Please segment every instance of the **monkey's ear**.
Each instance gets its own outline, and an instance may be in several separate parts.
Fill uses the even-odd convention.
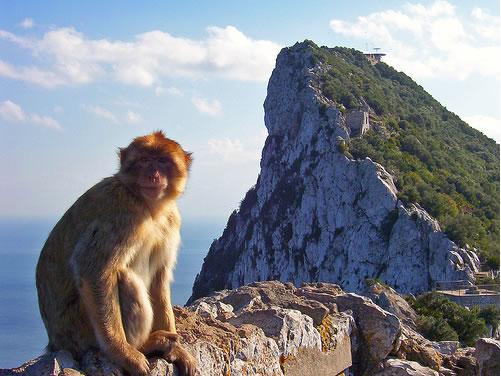
[[[191,165],[193,159],[192,156],[192,152],[185,152],[185,158],[186,168],[189,169]]]
[[[119,148],[117,153],[119,157],[120,161],[120,164],[123,165],[126,159],[126,155],[127,153],[126,148]]]

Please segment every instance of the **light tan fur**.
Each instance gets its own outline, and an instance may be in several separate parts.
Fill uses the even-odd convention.
[[[175,199],[183,192],[191,159],[177,143],[157,132],[137,139],[127,148],[121,151],[121,171],[114,176],[105,179],[87,191],[64,215],[51,232],[41,252],[36,275],[41,315],[48,333],[50,350],[66,349],[78,358],[91,348],[99,348],[113,361],[133,374],[147,375],[149,366],[145,355],[154,351],[159,352],[168,360],[176,362],[182,374],[193,375],[195,371],[195,360],[178,343],[170,296],[170,285],[180,239],[179,231],[181,222]],[[133,163],[140,157],[153,151],[159,155],[168,155],[172,163],[166,173],[168,184],[164,194],[157,199],[143,198],[134,180]]]

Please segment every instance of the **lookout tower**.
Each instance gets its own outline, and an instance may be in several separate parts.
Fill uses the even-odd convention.
[[[380,52],[381,48],[377,47],[375,47],[372,52],[370,52],[364,53],[364,54],[371,64],[374,65],[380,62],[381,62],[382,57],[387,55],[384,53]]]

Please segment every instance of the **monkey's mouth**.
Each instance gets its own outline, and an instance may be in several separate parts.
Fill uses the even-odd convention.
[[[164,191],[167,186],[167,184],[158,183],[158,184],[141,185],[140,187],[141,193],[145,198],[152,199],[157,199],[163,196]]]

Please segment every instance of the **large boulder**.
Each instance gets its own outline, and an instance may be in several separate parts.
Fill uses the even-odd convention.
[[[376,304],[386,311],[390,312],[399,318],[403,323],[414,329],[416,328],[417,314],[407,301],[402,296],[389,286],[376,280],[367,279],[366,282],[366,287],[362,290],[361,294],[368,297]]]
[[[384,359],[393,351],[399,348],[402,327],[399,319],[394,315],[385,311],[375,304],[368,298],[352,293],[338,295],[334,298],[334,302],[340,311],[351,311],[359,334],[358,339],[359,343],[356,358],[358,363],[356,369],[360,372],[370,372]]]
[[[397,359],[389,359],[384,362],[383,368],[384,369],[374,375],[377,376],[439,376],[438,372],[426,367],[420,365],[419,363],[412,361]]]
[[[499,341],[491,338],[481,338],[476,342],[475,349],[475,356],[477,360],[478,370],[480,376],[499,375],[500,373],[500,346]]]

